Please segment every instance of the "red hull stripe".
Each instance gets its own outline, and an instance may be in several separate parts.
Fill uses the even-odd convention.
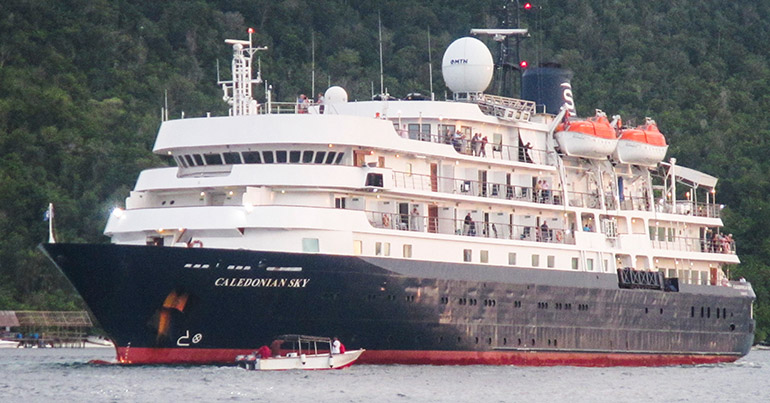
[[[463,351],[436,351],[366,350],[356,363],[365,364],[408,364],[431,365],[506,365],[529,366],[556,366],[561,365],[598,367],[619,366],[661,366],[706,364],[732,362],[738,359],[738,355],[645,354],[631,353],[532,351],[499,351],[485,352]],[[117,347],[118,361],[125,364],[232,364],[237,355],[250,354],[252,350],[229,349],[141,348]]]

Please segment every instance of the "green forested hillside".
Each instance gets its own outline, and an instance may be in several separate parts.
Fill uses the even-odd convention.
[[[55,203],[58,238],[71,242],[107,242],[102,232],[110,208],[123,202],[141,169],[169,162],[150,153],[167,91],[171,117],[227,113],[215,82],[217,59],[227,73],[231,49],[222,42],[226,38],[244,38],[247,26],[256,28],[255,42],[271,48],[261,54],[263,73],[279,100],[291,101],[300,93],[311,94],[312,47],[315,43],[315,93],[335,84],[346,88],[352,99],[366,99],[379,90],[378,16],[382,19],[385,85],[394,97],[413,92],[429,93],[428,35],[430,31],[434,90],[440,98],[446,92],[439,69],[444,48],[454,39],[467,35],[470,28],[499,26],[502,0],[467,1],[337,0],[310,2],[295,0],[175,0],[154,2],[119,0],[7,0],[0,3],[0,309],[68,309],[81,304],[65,280],[34,247],[48,236],[42,217],[49,201]],[[679,163],[720,177],[716,198],[724,205],[726,230],[734,234],[743,264],[730,270],[733,277],[744,276],[753,283],[757,294],[758,340],[766,340],[770,329],[770,175],[770,132],[765,114],[770,108],[770,2],[685,1],[643,2],[628,0],[543,0],[521,15],[521,24],[532,32],[522,44],[522,56],[532,64],[555,61],[574,71],[573,87],[580,115],[589,115],[595,107],[623,117],[625,122],[640,123],[646,115],[655,118],[670,142],[669,156],[676,157]]]

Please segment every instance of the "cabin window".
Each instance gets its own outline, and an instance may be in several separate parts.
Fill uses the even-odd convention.
[[[554,268],[555,266],[555,256],[551,255],[547,256],[547,267],[550,268]]]
[[[195,165],[199,166],[203,166],[204,164],[202,156],[199,154],[193,154],[193,157],[195,161]]]
[[[326,156],[326,152],[322,151],[318,151],[320,152],[316,152],[315,157],[314,163],[318,164],[322,164]]]
[[[410,244],[404,244],[403,247],[403,257],[407,258],[411,258],[412,256],[412,245]]]
[[[274,155],[272,151],[263,151],[262,153],[263,161],[264,163],[269,164],[274,163]]]
[[[222,165],[223,161],[221,155],[217,153],[218,154],[205,154],[204,157],[205,161],[207,165]]]
[[[301,151],[290,151],[289,154],[289,162],[294,163],[300,163]]]
[[[383,187],[383,174],[375,173],[368,173],[366,179],[366,181],[365,186],[372,187]]]
[[[587,258],[586,261],[586,270],[589,271],[593,271],[594,267],[593,268],[594,261],[595,260],[591,258]]]
[[[312,151],[304,151],[302,155],[302,162],[305,163],[311,163],[313,162],[313,158],[314,152]]]
[[[472,250],[470,249],[464,249],[463,252],[463,261],[466,262],[471,262],[472,260]]]
[[[512,252],[509,252],[508,255],[508,264],[511,265],[516,265],[516,253]]]
[[[242,163],[240,154],[237,152],[226,152],[224,153],[223,153],[225,164],[240,164]]]
[[[389,242],[385,242],[383,245],[383,252],[384,256],[390,256],[391,250],[391,245]]]
[[[408,125],[408,130],[409,138],[415,140],[419,139],[420,137],[420,124],[411,123],[409,124]]]
[[[262,163],[261,157],[259,152],[255,151],[251,151],[247,152],[243,152],[242,155],[243,159],[246,164],[258,164]]]
[[[345,209],[346,203],[346,198],[342,197],[339,197],[335,198],[335,208],[341,209]]]
[[[579,258],[575,257],[574,256],[571,260],[571,268],[574,270],[579,270]]]
[[[538,267],[539,265],[539,255],[533,254],[531,257],[531,262],[533,267]]]
[[[376,242],[375,245],[375,255],[377,256],[381,256],[382,254],[382,242]]]
[[[360,240],[354,240],[353,243],[353,254],[356,255],[361,255],[362,253],[362,241]]]
[[[320,248],[319,247],[319,239],[317,238],[302,238],[302,248],[303,252],[319,252]]]
[[[276,162],[279,163],[286,163],[287,161],[287,152],[283,150],[281,150],[275,152],[276,158]]]
[[[483,263],[488,263],[489,261],[489,254],[487,250],[481,250],[480,253],[480,262]]]

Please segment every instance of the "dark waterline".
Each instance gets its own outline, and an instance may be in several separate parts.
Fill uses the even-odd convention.
[[[617,402],[655,401],[660,402],[770,402],[770,351],[753,351],[747,356],[732,364],[650,368],[501,367],[487,366],[374,366],[360,365],[339,371],[254,372],[226,366],[126,366],[89,364],[90,360],[113,360],[113,349],[0,349],[0,395],[3,401],[165,401],[171,399],[178,401],[373,402]]]

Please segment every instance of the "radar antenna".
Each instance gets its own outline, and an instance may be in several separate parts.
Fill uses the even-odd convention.
[[[229,113],[232,116],[248,115],[257,114],[259,105],[252,97],[252,84],[258,84],[262,82],[261,71],[261,60],[258,60],[258,70],[256,79],[252,79],[252,62],[254,54],[259,51],[267,50],[267,47],[254,47],[252,44],[252,34],[255,32],[253,28],[248,28],[249,40],[226,39],[224,42],[233,46],[232,77],[231,81],[222,81],[218,80],[218,84],[221,85],[224,93],[223,98],[231,107]]]

